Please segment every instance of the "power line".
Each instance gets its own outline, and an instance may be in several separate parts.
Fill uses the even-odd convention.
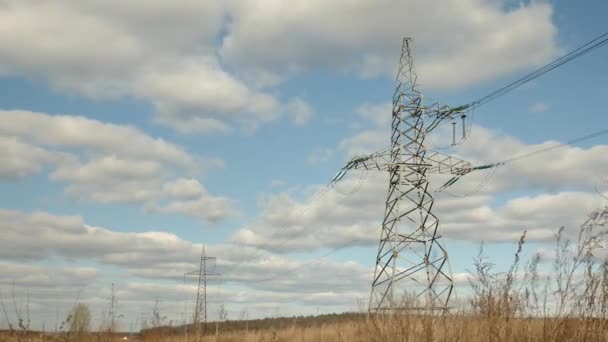
[[[564,143],[560,143],[526,153],[516,155],[498,162],[488,164],[480,166],[474,168],[474,170],[485,169],[492,169],[474,189],[462,195],[457,195],[446,192],[449,195],[453,197],[467,197],[478,192],[487,185],[494,174],[497,167],[506,165],[519,160],[533,157],[548,152],[573,145],[608,133],[608,129],[604,129],[599,131],[569,140]],[[435,192],[441,192],[448,187],[455,183],[460,177],[454,177]]]
[[[494,176],[496,171],[497,167],[492,167],[490,170],[478,184],[471,190],[463,194],[454,194],[446,190],[446,194],[451,197],[458,198],[463,198],[468,197],[477,193],[483,189],[490,181]],[[436,192],[440,192],[444,189],[438,189],[440,190]]]
[[[599,131],[583,136],[570,140],[564,143],[559,143],[552,146],[546,147],[541,149],[518,155],[512,157],[495,164],[503,165],[544,153],[579,143],[608,133],[608,128],[603,130]]]
[[[468,110],[478,107],[506,94],[519,87],[545,74],[546,73],[590,52],[608,43],[608,31],[573,50],[561,57],[534,71],[511,83],[501,88],[470,103]]]
[[[467,127],[464,128],[466,133],[457,143],[453,143],[451,146],[457,145],[468,138],[472,134],[474,110],[479,107],[522,86],[523,85],[571,61],[589,53],[596,49],[608,44],[608,31],[589,41],[564,55],[558,58],[538,69],[506,85],[499,89],[477,99],[465,105],[453,109],[453,112],[468,113],[469,118]],[[441,122],[436,122],[432,127],[433,129],[446,121]],[[438,149],[449,148],[450,146],[446,146]]]

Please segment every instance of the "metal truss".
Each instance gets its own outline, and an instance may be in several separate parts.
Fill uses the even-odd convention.
[[[444,120],[454,120],[466,107],[452,108],[436,104],[425,106],[422,102],[422,95],[417,91],[416,75],[413,71],[413,60],[410,49],[410,38],[404,38],[396,86],[393,98],[390,148],[350,160],[344,168],[334,177],[334,182],[342,179],[348,170],[376,170],[389,172],[389,184],[369,303],[369,311],[400,310],[446,311],[453,291],[453,281],[448,260],[448,253],[441,241],[441,237],[438,233],[439,220],[433,212],[434,199],[429,189],[428,174],[432,173],[462,176],[474,170],[469,162],[437,152],[429,151],[425,146],[425,136]]]
[[[428,151],[425,157],[423,166],[426,166],[429,173],[442,174],[448,174],[462,176],[474,170],[473,166],[469,162],[438,152],[432,151]],[[373,153],[369,155],[354,158],[349,161],[346,166],[342,168],[338,174],[334,177],[333,181],[340,181],[349,170],[368,170],[389,171],[392,166],[397,166],[392,164],[391,159],[391,149]],[[404,167],[414,163],[410,162],[401,163],[398,165]],[[403,159],[408,160],[408,156],[404,154]]]
[[[205,329],[206,328],[207,318],[207,288],[208,276],[220,276],[218,272],[209,271],[208,262],[215,262],[216,258],[207,256],[205,246],[203,246],[201,250],[201,256],[198,270],[185,273],[184,278],[187,276],[198,276],[198,281],[196,303],[193,316],[193,324],[198,342],[200,339],[201,332],[200,330],[202,322]]]

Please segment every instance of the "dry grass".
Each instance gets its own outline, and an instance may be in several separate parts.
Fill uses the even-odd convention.
[[[200,342],[225,342],[300,341],[304,342],[323,341],[333,342],[348,341],[467,341],[473,342],[504,341],[530,342],[537,341],[606,341],[608,337],[606,320],[544,319],[536,318],[508,320],[504,319],[457,316],[436,317],[408,315],[387,316],[366,319],[364,318],[346,323],[341,323],[304,328],[295,326],[279,329],[271,329],[247,332],[243,331],[226,332],[215,335],[201,336]],[[150,335],[145,338],[130,338],[136,341],[194,342],[198,340],[193,336],[174,335],[170,336],[154,336]],[[23,339],[4,337],[0,341],[29,341],[36,342],[65,341],[57,336],[31,336]],[[78,339],[69,339],[69,341],[121,341],[121,337],[107,337],[101,339],[93,334],[87,337],[82,336]]]
[[[427,342],[452,341],[483,342],[490,341],[608,341],[608,263],[593,253],[603,249],[604,240],[608,234],[608,208],[592,213],[582,226],[576,239],[571,241],[562,228],[556,234],[555,258],[543,261],[539,255],[535,255],[526,262],[522,262],[522,253],[526,240],[526,234],[521,235],[511,267],[506,273],[494,272],[492,264],[485,258],[482,247],[473,264],[474,268],[470,273],[471,294],[467,306],[444,315],[421,315],[399,313],[376,315],[345,315],[339,320],[323,322],[305,326],[294,322],[280,328],[244,329],[237,324],[222,324],[219,334],[211,333],[201,337],[180,335],[177,329],[160,329],[146,331],[138,336],[134,336],[129,340],[159,342],[302,341],[423,341]],[[27,342],[58,341],[100,342],[121,341],[121,336],[104,333],[72,334],[66,332],[53,335],[41,336],[28,332],[24,322],[20,322],[17,328],[13,327],[8,333],[0,336],[0,342]],[[538,271],[543,267],[552,269],[546,275]]]

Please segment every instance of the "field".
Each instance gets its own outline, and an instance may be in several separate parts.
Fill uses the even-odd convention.
[[[304,341],[308,342],[319,341],[432,341],[515,341],[521,342],[530,341],[605,341],[608,337],[608,322],[604,319],[516,319],[493,317],[468,317],[461,315],[438,317],[407,315],[399,315],[368,318],[364,315],[358,317],[352,315],[338,323],[319,324],[305,327],[297,323],[261,329],[236,330],[220,332],[216,335],[213,330],[199,339],[204,342],[227,341]],[[142,341],[193,342],[197,341],[195,336],[176,333],[155,331],[139,335],[117,334],[90,334],[77,336],[61,335],[42,335],[33,333],[19,337],[0,336],[0,341],[30,341],[35,342],[50,341],[123,341],[124,336],[133,341]]]

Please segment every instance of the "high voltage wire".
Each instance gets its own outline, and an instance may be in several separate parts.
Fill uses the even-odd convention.
[[[569,146],[584,141],[606,134],[608,134],[608,128],[603,130],[599,131],[583,136],[570,140],[564,143],[559,143],[552,146],[547,147],[537,150],[533,151],[506,159],[496,164],[503,165],[516,161],[534,156],[540,154],[544,153]]]
[[[520,87],[529,82],[573,60],[589,53],[596,49],[608,44],[608,31],[581,45],[575,49],[538,69],[524,76],[519,79],[508,84],[501,88],[475,100],[461,107],[469,114],[469,120],[466,136],[461,139],[457,144],[459,144],[470,136],[473,128],[473,117],[476,108],[481,106]],[[438,149],[450,148],[446,146]]]
[[[503,87],[470,103],[469,106],[469,110],[478,107],[506,94],[519,87],[543,75],[548,72],[565,64],[594,50],[607,44],[608,42],[608,32],[601,35],[582,45],[563,56],[542,67]]]
[[[461,195],[456,195],[445,192],[452,197],[466,197],[478,192],[489,183],[490,179],[494,176],[495,171],[497,167],[509,164],[513,162],[528,158],[569,146],[603,135],[608,134],[608,129],[603,129],[586,135],[569,140],[564,143],[560,143],[550,146],[525,153],[516,155],[498,162],[486,165],[487,167],[492,169],[490,173],[484,177],[484,178],[473,190]],[[439,193],[444,189],[440,189]]]
[[[461,143],[462,141],[467,140],[471,133],[473,126],[473,118],[475,109],[526,84],[539,77],[571,61],[587,54],[607,44],[608,44],[608,31],[587,42],[573,50],[538,69],[506,85],[501,88],[458,108],[469,114],[467,133],[457,144]],[[438,148],[439,150],[451,147],[450,145]],[[437,126],[441,124],[440,122]]]

